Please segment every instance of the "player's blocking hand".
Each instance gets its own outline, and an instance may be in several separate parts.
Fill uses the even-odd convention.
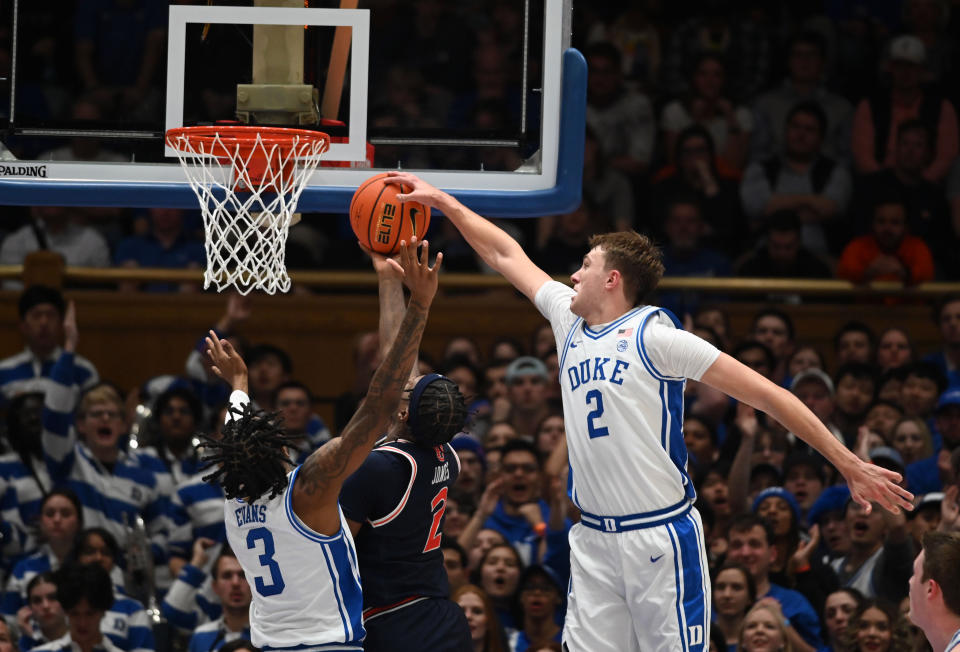
[[[400,242],[400,260],[404,273],[404,281],[411,292],[411,299],[417,299],[428,304],[432,301],[438,287],[438,275],[443,257],[443,253],[438,253],[433,267],[429,266],[429,243],[425,240],[419,242],[415,236],[410,239],[409,245],[405,240]],[[422,250],[418,258],[418,248]]]
[[[870,513],[872,509],[871,503],[875,502],[888,511],[895,514],[901,509],[913,511],[913,494],[908,491],[897,483],[901,481],[901,475],[895,472],[858,459],[858,463],[852,473],[846,478],[853,499],[863,507],[866,513]]]
[[[207,347],[207,353],[212,363],[212,371],[218,376],[230,384],[233,389],[241,389],[246,391],[247,377],[247,368],[242,358],[236,351],[228,340],[221,340],[212,329],[205,339]]]
[[[411,191],[407,193],[400,193],[396,195],[396,199],[401,202],[412,201],[416,201],[431,207],[436,207],[438,199],[443,195],[442,191],[416,176],[408,172],[390,171],[385,182],[392,184],[399,185],[403,184],[412,187]]]

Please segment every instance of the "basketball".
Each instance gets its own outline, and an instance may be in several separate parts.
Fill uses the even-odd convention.
[[[350,203],[349,213],[351,226],[362,245],[375,252],[390,256],[398,252],[401,240],[409,242],[412,235],[421,240],[429,227],[430,219],[430,209],[419,202],[401,202],[396,200],[396,195],[409,192],[413,189],[408,185],[387,184],[387,173],[382,173],[368,179],[357,188]]]

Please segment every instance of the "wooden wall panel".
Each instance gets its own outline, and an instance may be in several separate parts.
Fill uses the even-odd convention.
[[[74,291],[67,294],[77,301],[81,353],[96,364],[102,376],[128,389],[155,375],[180,373],[187,354],[196,341],[218,318],[226,305],[224,297],[214,294],[163,294]],[[322,416],[332,423],[330,399],[349,389],[354,372],[353,347],[357,334],[377,327],[377,298],[373,292],[253,297],[253,315],[240,331],[251,343],[269,342],[288,350],[294,358],[295,375],[324,399],[317,407]],[[442,293],[435,301],[424,340],[424,350],[438,358],[446,341],[456,335],[471,335],[485,353],[498,335],[511,335],[526,344],[542,318],[529,302],[512,290],[477,292]],[[832,359],[832,335],[848,319],[859,319],[879,330],[895,324],[908,329],[922,353],[937,347],[938,333],[928,305],[886,306],[871,304],[811,304],[778,306],[795,319],[799,342],[813,344]],[[22,347],[17,325],[16,292],[0,292],[0,356],[8,356]],[[754,303],[731,303],[727,305],[734,335],[748,332],[752,315],[763,305]]]

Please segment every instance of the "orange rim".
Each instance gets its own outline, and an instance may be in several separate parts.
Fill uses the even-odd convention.
[[[185,142],[191,145],[198,144],[213,146],[217,140],[226,145],[238,145],[242,147],[251,147],[256,144],[258,136],[261,142],[268,145],[277,145],[281,147],[292,147],[295,140],[299,143],[318,141],[323,143],[323,152],[329,148],[330,139],[327,133],[312,130],[277,127],[264,127],[244,125],[212,125],[174,128],[166,131],[166,139],[169,146],[186,153],[194,153],[190,150],[178,147],[178,142]]]

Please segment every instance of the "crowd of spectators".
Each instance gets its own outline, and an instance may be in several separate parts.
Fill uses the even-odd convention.
[[[960,65],[956,11],[945,1],[764,3],[712,0],[696,3],[596,2],[577,9],[573,37],[589,65],[583,204],[569,214],[504,224],[548,271],[563,274],[578,268],[590,235],[613,228],[645,231],[663,242],[667,275],[889,279],[912,283],[960,278],[960,171],[956,103]],[[686,384],[684,432],[708,544],[714,611],[710,649],[897,652],[927,648],[905,616],[907,583],[924,531],[960,531],[960,296],[948,296],[936,309],[942,344],[934,351],[916,351],[907,332],[851,321],[836,333],[831,353],[805,343],[787,315],[773,308],[758,312],[747,332],[734,332],[723,308],[686,293],[662,293],[659,302],[686,317],[688,328],[797,395],[838,439],[864,459],[897,471],[917,501],[912,513],[863,512],[826,462],[778,424],[694,381]],[[4,591],[0,605],[0,649],[53,650],[63,638],[113,651],[249,649],[249,586],[224,543],[222,491],[200,480],[197,432],[218,429],[228,390],[210,371],[198,349],[184,352],[183,374],[148,378],[132,393],[113,386],[81,352],[76,314],[57,291],[33,285],[20,295],[22,351],[0,360],[0,402],[6,414],[0,459],[0,527]],[[484,352],[465,330],[435,360],[423,355],[419,366],[451,376],[469,401],[472,418],[454,442],[462,469],[445,507],[443,550],[453,598],[466,611],[476,651],[557,651],[570,563],[566,535],[579,514],[566,495],[566,447],[558,381],[559,363],[550,328],[544,324],[525,343],[505,338]],[[465,30],[456,3],[421,0],[412,12],[393,15],[408,36],[389,44],[397,55],[370,68],[379,78],[371,121],[384,126],[500,129],[516,120],[523,99],[509,65],[522,49],[522,3],[494,0],[463,5],[489,5],[487,29]],[[204,257],[194,212],[36,207],[22,226],[3,225],[0,263],[17,263],[37,248],[59,251],[70,265],[201,266]],[[80,100],[37,89],[36,102],[86,120],[120,113],[150,119],[163,38],[150,11],[125,24],[122,11],[113,23],[78,17],[75,60],[65,64],[54,43],[38,44],[32,64],[44,69],[77,66],[85,89]],[[260,407],[282,412],[287,428],[301,436],[298,459],[327,440],[350,418],[377,363],[376,334],[358,337],[354,384],[338,401],[331,429],[314,413],[311,389],[295,379],[296,360],[279,347],[242,339],[247,304],[232,297],[214,329],[242,351],[250,371],[250,395]],[[354,265],[329,247],[347,228],[343,219],[323,234],[291,238],[301,266]],[[443,219],[428,236],[454,269],[482,270],[478,260]],[[133,522],[141,517],[153,564],[150,587],[131,580]],[[49,152],[49,159],[115,160],[99,142],[77,138]],[[450,165],[513,169],[524,160],[520,152],[501,150],[490,155],[460,152]],[[98,29],[133,52],[118,66],[95,46]],[[211,113],[223,100],[212,91],[193,98]],[[174,636],[161,638],[150,611],[154,604]],[[153,292],[188,288],[129,286]],[[84,12],[113,3],[83,4]]]
[[[746,0],[665,3],[639,0],[629,3],[605,1],[575,5],[571,39],[588,61],[587,132],[582,205],[567,215],[512,226],[552,273],[570,273],[589,234],[616,228],[647,232],[672,249],[667,275],[837,277],[859,283],[879,278],[912,282],[960,277],[955,251],[960,244],[960,164],[956,105],[960,86],[959,15],[950,0],[899,0],[891,2],[761,2]],[[510,0],[418,1],[409,6],[385,0],[371,2],[370,134],[437,134],[460,137],[538,134],[540,114],[538,30],[524,50],[524,3]],[[163,94],[164,0],[76,2],[74,23],[57,20],[62,10],[41,6],[21,9],[21,42],[37,41],[20,59],[17,115],[40,124],[65,120],[76,126],[143,124],[159,120]],[[1,225],[3,262],[19,262],[24,252],[45,247],[62,252],[70,265],[143,264],[196,263],[195,256],[170,247],[180,238],[198,240],[196,216],[189,214],[183,236],[154,234],[156,217],[122,209],[37,210]],[[231,119],[233,92],[245,73],[234,52],[248,48],[246,28],[214,25],[206,37],[189,33],[186,120]],[[376,167],[513,170],[523,165],[539,143],[535,136],[519,147],[377,146]],[[306,220],[291,233],[290,266],[331,268],[366,264],[329,243],[350,235],[345,216],[327,220]],[[15,156],[28,159],[114,161],[144,154],[112,151],[122,142],[78,136],[63,142],[16,137],[7,143]],[[666,228],[678,202],[701,216],[683,229]],[[462,244],[437,221],[430,236],[456,250]],[[456,259],[462,269],[481,270],[481,263],[466,253]],[[122,244],[127,237],[154,239],[150,246]],[[906,215],[904,228],[890,227],[893,213]],[[877,220],[888,224],[883,237],[876,237]],[[523,52],[529,57],[525,98]]]
[[[780,636],[785,650],[884,651],[924,650],[924,640],[905,618],[907,584],[922,534],[929,530],[960,531],[960,296],[948,296],[937,309],[941,343],[935,351],[915,351],[907,332],[894,328],[878,333],[860,321],[846,324],[835,333],[833,352],[805,344],[787,315],[773,308],[757,312],[747,332],[733,332],[722,306],[704,307],[689,317],[688,328],[796,395],[856,455],[902,474],[904,486],[916,495],[916,510],[892,514],[876,504],[869,514],[853,501],[837,470],[773,420],[697,382],[687,382],[683,426],[707,541],[714,607],[713,649],[759,650],[763,636]],[[249,637],[249,586],[225,543],[222,489],[202,481],[198,432],[219,429],[229,390],[212,372],[198,349],[185,352],[182,374],[149,378],[128,394],[97,375],[96,362],[83,358],[75,307],[56,290],[35,284],[21,293],[19,307],[24,349],[0,361],[0,395],[6,414],[0,459],[0,507],[5,585],[0,610],[22,651],[55,649],[63,637],[91,636],[90,629],[74,631],[84,612],[100,615],[96,636],[127,652],[188,648],[207,652]],[[470,404],[469,424],[452,442],[462,468],[445,506],[442,547],[452,594],[467,613],[476,650],[544,650],[559,641],[570,562],[567,534],[580,515],[566,493],[568,471],[557,353],[549,326],[544,322],[523,342],[503,337],[483,351],[467,333],[449,340],[440,356],[420,355],[420,372],[443,372],[456,382]],[[213,329],[241,350],[249,366],[250,394],[258,406],[282,413],[289,431],[300,436],[292,454],[299,460],[329,439],[350,417],[362,395],[350,389],[336,402],[333,434],[317,414],[311,389],[296,379],[297,359],[269,343],[250,344],[241,335],[250,310],[247,300],[233,296]],[[375,333],[358,336],[353,387],[363,388],[378,363]],[[62,584],[79,581],[91,588],[76,618]]]

